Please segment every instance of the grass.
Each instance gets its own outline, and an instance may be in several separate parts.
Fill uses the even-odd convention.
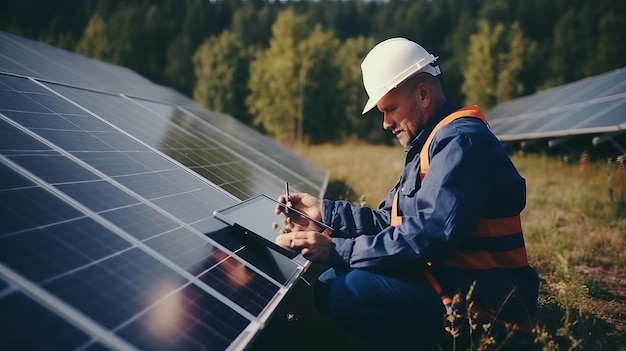
[[[522,215],[529,260],[541,276],[539,317],[534,350],[626,350],[626,230],[626,172],[623,161],[591,160],[583,155],[578,163],[565,163],[558,158],[541,155],[516,154],[511,158],[527,181],[528,197],[527,206]],[[403,167],[404,153],[399,146],[379,146],[356,143],[338,145],[330,144],[295,148],[296,152],[330,171],[332,178],[326,195],[376,206],[398,179]],[[253,345],[252,350],[276,349],[269,346],[278,341],[285,346],[278,349],[296,348],[312,350],[367,349],[367,345],[343,332],[330,321],[319,315],[312,306],[311,288],[299,282],[278,309],[271,321]],[[307,281],[313,281],[326,266],[313,265],[305,274]],[[488,349],[498,350],[499,345],[490,345]]]

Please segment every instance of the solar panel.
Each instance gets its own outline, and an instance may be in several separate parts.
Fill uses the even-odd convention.
[[[254,318],[225,298],[220,300],[178,272],[153,253],[121,235],[118,230],[80,210],[60,194],[53,191],[35,177],[2,156],[2,175],[19,169],[12,177],[22,183],[19,188],[3,188],[0,192],[0,208],[2,215],[2,234],[0,238],[0,275],[37,300],[54,314],[66,320],[67,324],[56,324],[51,328],[59,337],[72,336],[77,328],[91,334],[87,342],[102,338],[107,347],[114,349],[129,345],[142,349],[153,348],[162,332],[170,335],[169,343],[182,337],[210,349],[226,349],[246,329],[253,327]],[[15,334],[0,341],[4,349],[21,349],[25,346],[19,339],[13,340]],[[7,306],[16,297],[11,286],[0,293],[0,305]],[[25,311],[2,308],[4,318],[15,319]],[[153,331],[151,323],[158,323],[159,313],[163,313],[164,326],[156,325]],[[38,338],[40,334],[50,332],[40,328],[27,338]],[[197,334],[188,333],[191,326],[198,326]],[[3,125],[1,131],[17,132]],[[27,300],[30,307],[42,308]]]
[[[206,110],[202,110],[192,107],[185,108],[204,120],[209,121],[209,125],[214,126],[219,131],[225,134],[226,139],[232,139],[234,143],[239,143],[241,147],[250,148],[254,150],[263,150],[262,154],[272,162],[283,168],[290,173],[295,172],[298,176],[290,182],[290,187],[293,184],[294,189],[322,196],[325,192],[328,180],[328,172],[300,158],[294,157],[292,152],[281,145],[274,142],[268,138],[261,135],[259,136],[256,131],[238,121],[221,114]],[[237,151],[237,146],[234,145],[230,147]],[[245,144],[241,143],[242,139],[248,142]]]
[[[145,101],[141,102],[147,106],[140,105],[137,101],[123,97],[63,86],[47,84],[51,89],[78,104],[146,144],[178,161],[183,165],[203,176],[239,199],[245,199],[263,192],[276,197],[284,191],[284,181],[290,181],[297,190],[301,182],[300,178],[262,157],[257,150],[253,151],[233,143],[208,125],[175,106]]]
[[[167,103],[185,106],[184,110],[179,107],[174,107],[187,117],[196,119],[196,124],[202,124],[205,132],[213,127],[213,133],[223,134],[220,138],[221,143],[232,142],[226,146],[235,151],[246,147],[251,154],[247,162],[262,163],[273,163],[269,170],[283,183],[287,180],[296,191],[307,192],[323,196],[328,180],[328,172],[295,155],[289,150],[230,117],[206,110],[191,100],[171,90],[151,83],[144,78],[127,69],[101,62],[95,64],[93,60],[9,34],[0,32],[0,46],[7,50],[0,53],[0,71],[40,78],[48,82],[64,83],[64,85],[47,83],[55,90],[63,91],[70,95],[76,95],[75,99],[98,111],[103,109],[109,112],[100,114],[105,118],[111,117],[112,111],[119,118],[132,117],[126,124],[135,123],[135,118],[144,117],[142,121],[137,121],[137,125],[148,120],[155,124],[159,122],[153,114],[148,114],[144,111],[135,116],[120,106],[119,99],[111,105],[107,101],[122,94],[132,97],[143,97],[142,104],[150,104],[149,100],[156,101],[158,106]],[[278,195],[274,192],[283,189],[284,185],[265,190],[272,195]],[[244,194],[237,194],[241,200],[259,192],[255,191]],[[203,135],[200,139],[212,138],[216,135]],[[158,135],[154,135],[149,138],[157,141]],[[163,123],[169,128],[174,127],[169,123]],[[106,91],[111,94],[98,94]],[[88,88],[82,90],[75,87]],[[92,97],[96,99],[89,103]],[[140,110],[134,107],[135,112]],[[171,116],[162,116],[166,119]]]
[[[626,114],[623,113],[626,100],[626,69],[619,69],[614,71],[561,86],[501,104],[486,112],[493,131],[502,141],[519,141],[523,140],[578,135],[593,133],[606,133],[626,130]]]
[[[292,260],[266,247],[252,243],[212,216],[213,211],[260,193],[277,196],[283,192],[285,180],[296,190],[323,194],[329,174],[231,118],[206,111],[187,98],[146,81],[123,68],[94,61],[0,32],[0,46],[11,49],[0,53],[0,109],[0,285],[0,329],[13,332],[0,339],[0,350],[48,347],[64,349],[244,349],[309,264],[301,255]],[[23,311],[31,311],[36,318],[26,318]],[[228,123],[238,126],[234,130],[226,127]],[[125,85],[123,75],[131,76]]]
[[[79,349],[102,350],[108,349],[102,343],[91,337],[89,328],[84,322],[82,326],[73,324],[71,320],[62,317],[63,311],[56,313],[49,306],[49,301],[43,301],[47,296],[39,297],[40,302],[15,286],[11,285],[0,279],[0,310],[4,313],[0,314],[0,327],[3,331],[3,336],[0,340],[0,348],[7,350],[23,349],[28,350],[56,349],[63,350]],[[111,339],[106,342],[120,349],[133,349],[131,346],[114,338],[110,338],[108,332],[103,332],[101,337]]]
[[[171,89],[153,84],[145,78],[128,69],[103,62],[99,62],[40,43],[4,32],[0,32],[0,71],[55,82],[59,82],[79,87],[91,88],[97,90],[149,97],[163,101],[178,103],[192,104],[189,99]]]

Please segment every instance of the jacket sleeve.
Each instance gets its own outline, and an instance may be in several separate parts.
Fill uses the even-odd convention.
[[[390,220],[391,205],[395,190],[391,190],[383,202],[379,205],[379,209],[375,210],[369,207],[364,207],[356,206],[347,201],[341,200],[332,200],[324,199],[322,215],[324,223],[336,229],[337,236],[344,237],[354,237],[362,235],[374,235],[389,226]]]
[[[503,152],[499,143],[491,133],[467,133],[456,130],[464,124],[455,122],[443,128],[438,132],[431,145],[430,171],[422,182],[416,178],[415,193],[404,199],[400,207],[405,208],[402,225],[395,227],[389,227],[389,211],[385,210],[374,211],[357,207],[341,202],[324,202],[324,216],[331,225],[341,223],[354,236],[333,239],[333,253],[331,253],[331,264],[335,266],[348,266],[354,268],[382,267],[411,262],[439,261],[452,252],[471,232],[478,222],[485,207],[492,172],[497,172],[491,165],[494,161],[494,155]],[[392,191],[381,207],[391,207]]]

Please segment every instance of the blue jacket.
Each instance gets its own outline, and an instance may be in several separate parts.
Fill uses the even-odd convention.
[[[440,129],[431,143],[430,170],[422,182],[419,175],[420,151],[431,131],[440,120],[460,107],[450,102],[442,106],[406,150],[405,168],[399,181],[376,210],[355,206],[347,201],[323,200],[323,221],[341,233],[332,239],[331,265],[336,268],[375,269],[423,269],[426,262],[441,262],[459,247],[472,232],[482,217],[498,218],[519,215],[525,206],[526,198],[525,181],[517,171],[500,142],[483,123],[474,118],[461,118]],[[450,293],[464,292],[476,281],[473,299],[495,310],[514,286],[517,290],[514,299],[521,299],[523,307],[502,309],[503,318],[516,320],[535,313],[538,290],[538,277],[531,267],[513,270],[463,271],[451,268],[436,272],[436,276],[443,288]],[[403,217],[403,223],[397,227],[390,227],[392,201],[396,190],[399,190],[398,214]]]

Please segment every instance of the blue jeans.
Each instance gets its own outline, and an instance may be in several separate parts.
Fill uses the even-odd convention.
[[[315,286],[314,294],[317,308],[336,322],[381,350],[431,350],[443,329],[443,319],[445,311],[441,300],[428,281],[420,272],[391,274],[360,270],[336,270],[332,268],[321,274]]]

